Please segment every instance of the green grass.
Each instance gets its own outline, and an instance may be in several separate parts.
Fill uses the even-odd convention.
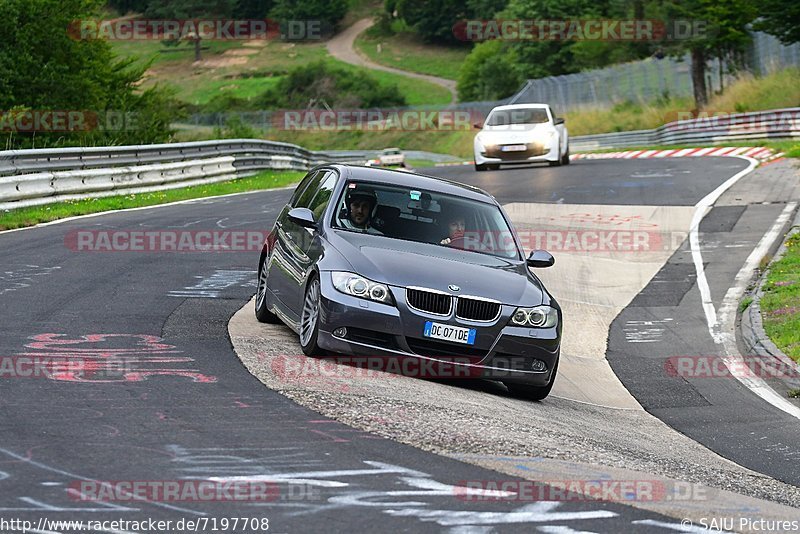
[[[280,77],[254,77],[252,78],[226,79],[209,80],[203,83],[182,86],[176,95],[179,99],[196,104],[201,105],[208,103],[214,96],[224,93],[234,94],[238,97],[244,99],[250,99],[258,96],[277,84]]]
[[[760,302],[761,311],[765,330],[770,339],[786,354],[800,363],[800,234],[796,234],[787,241],[787,252],[782,258],[772,264],[767,274],[767,278],[764,288],[764,295]]]
[[[602,133],[649,129],[656,128],[668,122],[676,121],[679,117],[678,113],[687,113],[695,108],[693,101],[690,97],[649,103],[622,102],[610,109],[587,109],[564,114],[570,134],[574,136]],[[711,116],[716,112],[729,113],[775,109],[800,106],[800,68],[789,68],[761,78],[745,77],[732,84],[720,95],[713,95],[705,109]]]
[[[147,40],[129,41],[115,40],[110,43],[115,54],[121,58],[134,58],[140,61],[152,61],[153,66],[167,63],[182,62],[194,62],[194,45],[185,43],[175,46],[166,46],[160,41]],[[242,43],[238,41],[218,41],[206,40],[202,42],[201,59],[206,59],[222,55],[225,51],[241,47]]]
[[[752,303],[753,302],[753,298],[748,296],[743,299],[742,300],[739,304],[739,312],[741,313],[745,311]]]
[[[453,80],[457,79],[461,65],[470,51],[469,46],[439,46],[422,43],[416,35],[404,32],[390,36],[376,37],[365,31],[356,40],[355,45],[356,49],[376,63],[387,66]],[[382,50],[378,52],[378,44]]]
[[[447,89],[441,86],[405,76],[376,70],[368,70],[369,75],[377,79],[380,83],[387,84],[396,84],[401,93],[405,97],[407,104],[411,106],[435,105],[445,105],[451,103],[451,94]],[[327,61],[338,67],[351,71],[363,71],[363,68],[352,65],[342,62],[328,56]]]
[[[24,227],[68,217],[113,210],[155,205],[183,200],[215,196],[233,193],[277,188],[298,182],[305,173],[294,171],[265,171],[251,177],[211,184],[148,193],[132,194],[109,197],[61,202],[40,206],[0,211],[0,230],[5,230]]]

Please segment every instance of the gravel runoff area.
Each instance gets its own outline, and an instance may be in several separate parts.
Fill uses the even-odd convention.
[[[564,473],[567,465],[573,480],[579,472],[585,477],[613,476],[635,480],[673,479],[712,488],[705,503],[630,503],[676,517],[705,511],[732,514],[746,510],[762,517],[793,518],[798,511],[782,506],[800,507],[800,489],[736,465],[672,429],[643,410],[607,408],[551,396],[543,402],[536,403],[510,397],[502,386],[487,382],[465,382],[455,385],[336,365],[334,373],[319,360],[302,356],[296,335],[285,326],[260,324],[254,319],[252,300],[234,316],[228,327],[235,350],[248,370],[269,388],[278,391],[302,405],[355,428],[419,448],[522,477],[544,479],[543,474]],[[536,469],[519,468],[528,460]]]

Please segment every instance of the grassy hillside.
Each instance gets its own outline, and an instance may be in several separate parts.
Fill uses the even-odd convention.
[[[158,42],[143,41],[135,42],[123,42],[117,41],[112,43],[118,55],[152,62],[144,86],[157,84],[174,87],[177,98],[188,103],[202,106],[218,93],[227,92],[241,98],[250,98],[266,90],[291,68],[318,60],[322,60],[348,70],[359,69],[329,57],[324,43],[288,43],[276,41],[230,42],[205,42],[201,62],[194,62],[194,48],[186,46],[167,47]],[[409,105],[446,104],[451,100],[447,90],[439,86],[389,73],[369,71],[371,75],[383,84],[396,84]]]
[[[440,46],[422,43],[420,39],[415,34],[408,32],[402,32],[389,36],[380,36],[368,30],[360,35],[356,40],[355,48],[376,63],[397,68],[453,80],[457,80],[460,67],[470,50],[468,46],[458,47]]]

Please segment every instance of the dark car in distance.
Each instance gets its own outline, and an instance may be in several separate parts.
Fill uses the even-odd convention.
[[[503,382],[514,394],[541,400],[550,393],[558,367],[562,326],[561,308],[530,268],[551,267],[555,259],[545,251],[533,251],[527,259],[505,212],[491,195],[478,188],[438,178],[384,169],[335,164],[316,167],[306,175],[279,216],[259,258],[256,315],[261,322],[283,322],[299,334],[302,350],[309,357],[332,353],[444,363],[468,372],[468,376]]]

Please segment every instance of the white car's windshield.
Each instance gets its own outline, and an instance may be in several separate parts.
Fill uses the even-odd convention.
[[[346,187],[335,212],[333,226],[342,229],[382,235],[393,238],[456,248],[507,258],[521,258],[511,231],[499,207],[491,204],[449,195],[406,187],[357,182],[349,182]]]
[[[523,108],[517,109],[496,110],[490,114],[485,125],[492,126],[497,126],[523,124],[534,124],[545,123],[549,120],[547,112],[544,108]]]

